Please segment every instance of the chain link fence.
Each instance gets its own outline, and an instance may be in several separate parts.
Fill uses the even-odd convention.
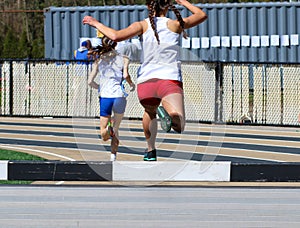
[[[244,123],[280,125],[298,125],[298,115],[300,111],[300,65],[283,64],[221,63],[185,62],[181,64],[184,83],[186,117],[187,121],[234,123]],[[36,116],[69,117],[99,117],[99,104],[97,90],[90,88],[87,83],[88,75],[92,68],[92,63],[80,63],[73,61],[5,60],[0,63],[0,116]],[[136,91],[129,94],[125,117],[130,118],[143,118],[143,109],[139,102]],[[140,64],[135,62],[130,65],[129,72],[134,82],[136,82],[136,76]]]
[[[300,93],[299,89],[300,78],[299,65],[281,64],[237,64],[224,64],[223,78],[224,80],[223,86],[224,98],[223,102],[224,106],[224,110],[225,122],[239,122],[245,119],[249,119],[252,123],[274,125],[298,125],[298,115],[300,112]]]

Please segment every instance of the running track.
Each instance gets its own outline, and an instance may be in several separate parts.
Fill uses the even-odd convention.
[[[138,186],[125,187],[120,185],[108,187],[66,186],[54,187],[35,185],[13,187],[4,185],[0,190],[1,199],[0,214],[0,227],[95,227],[95,224],[101,224],[101,227],[234,227],[299,227],[299,188],[295,187],[281,188],[279,184],[275,183],[276,187],[194,187],[188,187],[185,182],[183,186],[142,188]],[[158,160],[172,159],[206,160],[210,159],[240,162],[270,162],[299,161],[300,143],[300,134],[296,128],[284,128],[244,126],[231,126],[192,124],[188,123],[184,134],[158,132]],[[109,160],[109,144],[104,144],[98,136],[98,119],[66,119],[0,118],[0,147],[39,155],[48,159],[63,160]],[[121,127],[120,136],[121,142],[119,160],[132,160],[141,161],[145,147],[145,142],[140,121],[130,121],[124,120]]]
[[[216,125],[192,123],[187,123],[186,128],[183,134],[178,134],[173,132],[165,133],[159,129],[157,140],[158,160],[171,160],[178,159],[204,161],[228,161],[244,163],[300,162],[300,133],[297,128],[267,127],[243,125],[234,126],[224,125]],[[20,118],[0,117],[0,148],[20,151],[38,155],[51,160],[83,160],[87,161],[96,160],[101,160],[105,161],[109,160],[110,152],[109,142],[103,142],[99,136],[99,119],[90,119],[68,118],[64,119],[54,118]],[[120,129],[120,143],[118,160],[122,160],[141,161],[146,146],[145,139],[143,134],[141,121],[137,120],[123,120]]]

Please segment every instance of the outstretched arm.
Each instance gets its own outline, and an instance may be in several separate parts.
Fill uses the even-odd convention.
[[[192,15],[188,17],[184,18],[183,19],[184,23],[185,21],[184,28],[187,29],[193,27],[201,23],[207,19],[207,17],[206,13],[199,8],[195,6],[186,0],[176,0],[176,2],[180,5],[184,6],[185,7],[190,11],[191,11]]]
[[[116,42],[126,40],[135,36],[140,35],[143,33],[143,21],[139,22],[135,22],[128,26],[128,27],[121,30],[116,30],[106,26],[94,18],[90,16],[85,16],[83,19],[83,24],[87,24],[93,27],[94,27],[107,37]]]

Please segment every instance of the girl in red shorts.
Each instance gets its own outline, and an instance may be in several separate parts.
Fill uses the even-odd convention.
[[[102,33],[114,41],[122,41],[137,36],[141,37],[142,47],[141,66],[138,73],[137,85],[138,95],[141,104],[144,108],[143,121],[143,127],[148,147],[144,155],[144,161],[157,161],[155,142],[157,134],[157,118],[156,120],[157,111],[161,119],[161,123],[164,130],[168,131],[172,128],[177,132],[183,132],[185,124],[185,113],[184,108],[181,69],[179,58],[179,42],[181,33],[186,39],[187,35],[184,30],[195,26],[206,20],[207,16],[203,11],[186,0],[175,0],[178,4],[183,6],[192,13],[189,17],[182,18],[179,12],[173,4],[171,0],[147,0],[146,3],[149,13],[149,17],[144,20],[133,23],[126,28],[119,30],[115,30],[106,26],[91,16],[85,16],[83,20],[83,24],[88,24],[96,28]],[[178,19],[175,20],[167,18],[166,15],[169,9],[173,11]]]

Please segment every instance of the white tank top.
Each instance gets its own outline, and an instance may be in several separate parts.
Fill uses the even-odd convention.
[[[171,19],[164,17],[156,17],[155,20],[160,41],[159,45],[156,39],[150,23],[149,18],[145,19],[148,24],[148,28],[146,32],[142,34],[141,39],[142,45],[141,66],[138,73],[137,83],[141,83],[154,78],[160,79],[175,80],[182,81],[181,72],[181,64],[179,60],[179,40],[180,34],[170,31],[167,26],[167,22]]]
[[[124,60],[122,55],[118,54],[115,52],[116,55],[112,56],[109,56],[110,53],[106,53],[101,56],[101,58],[98,63],[98,67],[99,87],[99,96],[106,98],[112,98],[123,97],[124,95],[121,89],[121,84],[123,76],[123,72]]]

